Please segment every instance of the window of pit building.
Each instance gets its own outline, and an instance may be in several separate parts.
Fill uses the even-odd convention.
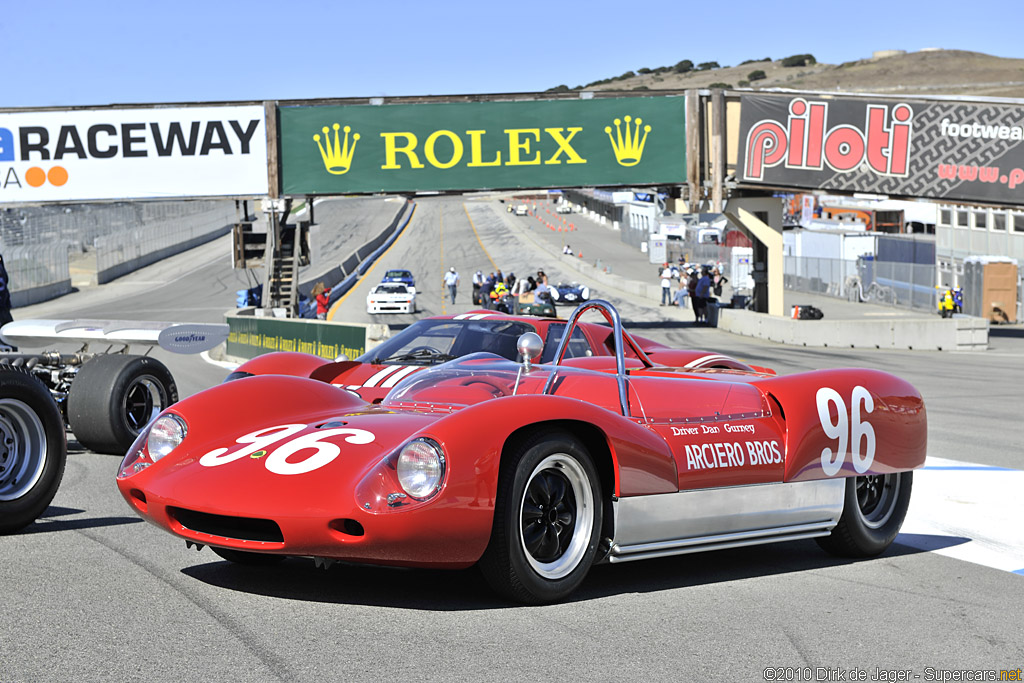
[[[949,209],[940,209],[939,214],[939,225],[945,227],[950,227],[952,224],[952,211]]]
[[[957,209],[956,212],[956,227],[961,228],[965,228],[969,227],[969,212],[965,209]]]
[[[996,231],[1006,231],[1007,212],[993,211],[992,218],[992,229]]]
[[[1013,225],[1013,232],[1024,233],[1024,212],[1012,212],[1011,217]]]
[[[973,210],[974,224],[974,229],[987,230],[987,211],[983,210]]]

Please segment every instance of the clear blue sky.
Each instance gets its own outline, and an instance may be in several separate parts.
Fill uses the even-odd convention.
[[[1024,13],[1019,1],[997,0],[986,2],[813,1],[761,2],[566,1],[470,2],[371,0],[357,3],[308,0],[263,1],[47,0],[40,2],[12,0],[0,8],[0,107],[22,107],[164,102],[188,102],[541,91],[560,84],[572,87],[640,68],[674,64],[683,59],[731,66],[746,60],[811,53],[821,62],[838,63],[870,56],[873,50],[935,47],[976,51],[1003,57],[1024,58],[1024,44],[1018,24]]]

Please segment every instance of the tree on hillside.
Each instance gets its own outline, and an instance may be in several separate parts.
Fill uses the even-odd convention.
[[[761,70],[756,70],[749,73],[748,76],[749,81],[753,81],[765,79],[766,75],[765,71]]]
[[[690,60],[683,60],[674,65],[674,71],[677,73],[685,73],[691,71],[693,68],[693,62]]]
[[[720,67],[719,63],[715,61],[710,61],[708,62],[700,63],[697,67],[698,70],[709,70],[721,68]]]
[[[730,89],[733,87],[732,84],[723,82],[714,82],[707,86],[709,88],[713,88]]]
[[[795,67],[810,66],[817,63],[813,55],[809,54],[801,54],[795,55],[782,59],[782,67]]]

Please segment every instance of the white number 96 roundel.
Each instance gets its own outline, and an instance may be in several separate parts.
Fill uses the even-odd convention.
[[[366,444],[375,440],[375,435],[369,431],[353,428],[336,428],[313,431],[296,438],[289,438],[308,427],[304,424],[287,424],[255,431],[237,438],[236,444],[246,444],[243,448],[233,451],[229,448],[215,449],[200,457],[199,464],[209,467],[220,466],[248,456],[263,457],[258,453],[277,443],[281,444],[266,456],[264,463],[267,470],[280,475],[291,475],[307,473],[329,464],[340,454],[340,448],[335,444],[324,440],[329,437],[346,435],[345,441],[354,444]],[[289,457],[303,450],[315,451],[299,462],[288,462]]]
[[[850,451],[854,470],[861,475],[870,468],[875,457],[876,441],[874,429],[866,419],[862,419],[862,414],[870,414],[874,409],[873,400],[869,391],[861,385],[853,387],[851,395],[851,404],[849,412],[842,396],[836,390],[826,387],[821,388],[817,391],[816,400],[817,409],[823,430],[828,438],[838,440],[834,450],[828,446],[821,451],[821,466],[826,476],[834,476],[840,471],[845,460],[846,452]],[[831,415],[830,404],[836,405],[837,416],[834,422]],[[863,440],[865,449],[860,449]]]

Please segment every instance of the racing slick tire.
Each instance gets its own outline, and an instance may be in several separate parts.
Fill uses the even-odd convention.
[[[280,555],[236,550],[211,546],[211,550],[223,559],[234,563],[253,566],[267,566],[275,564],[285,559],[286,556]]]
[[[97,355],[83,365],[71,385],[67,401],[68,422],[77,440],[83,447],[98,453],[123,455],[141,431],[157,414],[178,400],[177,387],[170,372],[162,362],[150,357],[119,354]]]
[[[912,472],[908,471],[881,475],[870,475],[847,478],[843,514],[829,536],[815,539],[819,545],[831,554],[845,557],[860,558],[877,556],[889,547],[898,534],[907,513],[912,489]]]
[[[50,504],[61,482],[66,462],[66,439],[63,419],[47,388],[27,370],[5,364],[0,366],[0,534],[13,533],[33,522]]]
[[[543,604],[563,599],[575,590],[586,576],[596,556],[601,535],[603,503],[601,485],[594,463],[582,444],[565,432],[548,430],[535,433],[522,442],[503,458],[500,469],[492,534],[479,566],[486,580],[497,592],[513,600],[529,604]]]

